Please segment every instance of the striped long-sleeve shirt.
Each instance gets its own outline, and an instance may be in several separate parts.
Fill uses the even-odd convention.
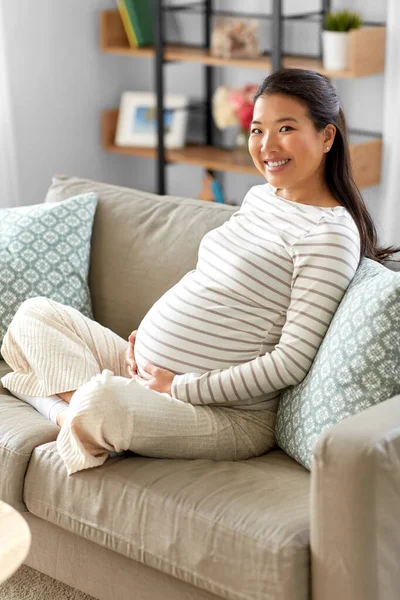
[[[201,241],[196,268],[187,274],[155,303],[140,324],[136,340],[135,354],[140,374],[148,378],[141,369],[147,361],[176,373],[172,386],[172,396],[190,403],[233,407],[247,409],[274,408],[282,390],[303,380],[309,369],[339,303],[359,264],[360,242],[358,230],[349,212],[343,207],[325,208],[293,202],[279,197],[268,183],[252,188],[247,194],[239,210],[223,225],[207,233]]]

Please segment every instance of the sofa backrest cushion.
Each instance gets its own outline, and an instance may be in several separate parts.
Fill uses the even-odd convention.
[[[201,239],[208,231],[221,225],[236,211],[237,207],[198,200],[168,196],[160,196],[136,190],[74,177],[55,176],[46,196],[46,202],[57,202],[78,194],[93,191],[99,197],[93,228],[89,280],[94,318],[99,322],[125,338],[136,328],[153,303],[165,292],[196,266],[198,249]]]

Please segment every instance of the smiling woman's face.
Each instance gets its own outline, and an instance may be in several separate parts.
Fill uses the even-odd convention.
[[[307,188],[310,184],[315,186],[315,179],[324,182],[325,156],[332,145],[335,133],[335,126],[329,125],[321,131],[317,131],[313,123],[308,116],[306,107],[294,97],[278,94],[259,97],[255,104],[249,140],[249,150],[256,167],[273,187],[294,191]]]

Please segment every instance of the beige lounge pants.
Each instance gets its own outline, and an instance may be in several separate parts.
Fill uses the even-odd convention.
[[[72,397],[68,411],[68,416],[61,429],[57,441],[58,449],[69,473],[103,464],[111,451],[129,450],[148,457],[226,460],[242,460],[261,455],[271,449],[275,442],[274,432],[276,412],[267,410],[242,410],[222,407],[196,406],[151,390],[129,378],[125,361],[126,341],[98,323],[84,316],[75,309],[40,296],[27,300],[20,306],[5,336],[1,350],[2,355],[13,371],[1,379],[3,386],[11,391],[33,396],[47,396],[77,389]]]

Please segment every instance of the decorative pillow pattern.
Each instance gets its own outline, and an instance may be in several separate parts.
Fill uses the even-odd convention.
[[[400,393],[400,275],[369,259],[363,259],[338,308],[306,378],[298,385],[288,389],[282,393],[277,415],[276,436],[278,445],[298,462],[307,468],[311,468],[314,445],[324,429],[333,425],[350,416]]]
[[[97,202],[96,194],[90,193],[80,195],[59,203],[47,203],[0,210],[0,345],[12,319],[22,302],[31,297],[44,296],[73,307],[92,319],[91,299],[88,284],[88,277],[92,228]]]

